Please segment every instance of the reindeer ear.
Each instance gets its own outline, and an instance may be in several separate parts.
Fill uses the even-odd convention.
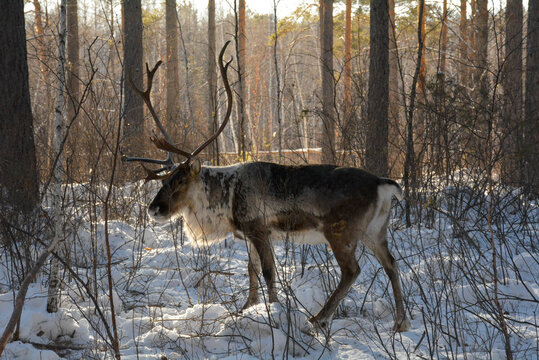
[[[197,158],[196,158],[190,162],[190,169],[191,175],[196,176],[200,173],[201,167],[201,163],[199,159]]]

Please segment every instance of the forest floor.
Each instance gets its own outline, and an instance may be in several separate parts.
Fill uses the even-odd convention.
[[[116,319],[122,359],[232,359],[306,358],[311,359],[425,359],[506,359],[503,324],[507,324],[513,354],[515,359],[539,359],[539,204],[511,193],[492,196],[471,191],[458,191],[458,201],[448,200],[456,192],[450,187],[441,190],[432,209],[418,207],[414,216],[418,225],[404,227],[403,203],[395,205],[388,235],[391,249],[399,265],[411,330],[401,333],[393,333],[394,305],[388,278],[372,254],[360,247],[357,253],[362,272],[339,308],[328,331],[314,331],[306,320],[319,310],[338,281],[339,270],[330,249],[324,245],[306,246],[283,243],[275,246],[280,303],[262,303],[240,313],[248,292],[246,242],[230,238],[205,248],[197,247],[183,234],[181,220],[159,225],[148,221],[144,209],[153,190],[139,184],[117,192],[124,214],[109,222]],[[90,198],[81,186],[73,191],[72,207],[66,211],[69,224],[68,237],[71,243],[71,267],[78,277],[65,273],[60,312],[53,314],[46,313],[47,276],[42,274],[30,288],[20,322],[19,340],[8,345],[1,359],[113,359],[106,328],[112,329],[106,268],[104,221],[98,219],[103,208],[81,200]],[[11,313],[15,293],[11,286],[16,262],[5,252],[0,255],[0,329],[4,328]],[[96,301],[105,318],[100,317],[83,284],[98,292]],[[496,278],[493,273],[493,243],[496,248]],[[501,320],[496,301],[501,305],[505,322]]]

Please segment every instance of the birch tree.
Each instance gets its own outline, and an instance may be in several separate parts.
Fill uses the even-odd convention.
[[[53,178],[51,182],[51,204],[53,224],[54,228],[53,243],[58,244],[63,243],[62,238],[62,198],[63,166],[62,145],[64,134],[65,120],[64,122],[65,110],[65,99],[64,95],[65,85],[65,67],[66,59],[65,55],[66,47],[66,0],[62,0],[60,6],[60,18],[58,42],[58,65],[57,70],[58,74],[57,95],[57,100],[55,110],[54,143],[54,149],[56,154],[53,172]],[[61,283],[60,272],[60,261],[55,257],[53,257],[51,263],[47,304],[47,312],[54,313],[58,311],[60,296],[60,287]],[[59,246],[55,248],[58,250]]]

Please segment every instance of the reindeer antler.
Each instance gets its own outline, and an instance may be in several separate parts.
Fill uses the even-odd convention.
[[[146,62],[147,84],[147,88],[143,91],[135,86],[130,76],[128,80],[136,92],[142,97],[163,137],[152,136],[151,140],[157,148],[167,151],[168,155],[166,160],[162,160],[134,157],[130,157],[122,156],[122,160],[127,162],[136,161],[143,163],[150,163],[164,165],[161,169],[153,170],[149,169],[141,164],[147,174],[146,181],[158,179],[163,180],[169,177],[173,173],[170,172],[164,175],[157,175],[161,172],[173,169],[175,165],[172,158],[172,154],[175,153],[183,156],[187,159],[183,163],[188,163],[206,147],[217,138],[224,129],[228,122],[231,114],[233,98],[227,75],[227,70],[233,59],[231,58],[225,65],[223,62],[223,56],[230,41],[227,41],[221,50],[219,56],[219,64],[220,70],[228,100],[226,113],[222,123],[218,130],[209,138],[192,152],[187,152],[174,146],[171,140],[156,112],[151,101],[150,95],[153,83],[153,78],[162,61],[158,61],[151,71]]]

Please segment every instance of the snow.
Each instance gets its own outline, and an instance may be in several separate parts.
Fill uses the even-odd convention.
[[[516,359],[538,359],[539,261],[539,206],[532,202],[507,205],[490,232],[485,219],[487,206],[473,201],[458,223],[444,214],[451,202],[443,199],[428,228],[425,221],[405,229],[401,203],[394,208],[389,235],[390,248],[399,265],[406,305],[412,325],[411,331],[396,334],[392,330],[395,312],[389,280],[372,254],[360,246],[357,253],[362,273],[340,306],[329,330],[314,330],[307,319],[320,309],[338,282],[339,271],[330,249],[325,245],[310,246],[280,243],[275,246],[280,303],[263,302],[241,312],[248,290],[246,242],[229,237],[208,247],[199,247],[183,234],[180,219],[159,225],[148,220],[144,208],[155,192],[155,186],[137,184],[118,190],[120,204],[130,215],[109,220],[109,237],[112,249],[114,300],[122,359],[155,359],[164,356],[169,359],[268,359],[272,358],[331,359],[441,358],[460,359],[505,359],[504,338],[500,331],[493,299],[493,285],[491,235],[498,248],[498,294],[511,335],[511,345]],[[8,344],[1,359],[94,359],[113,358],[105,325],[87,291],[73,276],[65,275],[60,311],[54,315],[46,312],[46,274],[42,274],[30,288],[22,315],[18,340]],[[79,203],[71,209],[72,268],[89,289],[98,286],[97,302],[110,329],[111,319],[106,268],[104,223],[99,219],[100,207],[94,208],[99,217],[91,216],[90,206]],[[14,263],[7,253],[0,254],[0,327],[4,328],[12,311],[14,292],[10,287]],[[88,199],[84,186],[73,190],[72,196]],[[97,284],[93,282],[92,256],[96,258]],[[455,187],[440,192],[448,197],[455,193]],[[469,198],[474,196],[472,189],[462,196]],[[524,207],[528,222],[522,222]],[[487,195],[481,194],[482,201],[490,201]],[[262,300],[266,289],[260,290]]]

